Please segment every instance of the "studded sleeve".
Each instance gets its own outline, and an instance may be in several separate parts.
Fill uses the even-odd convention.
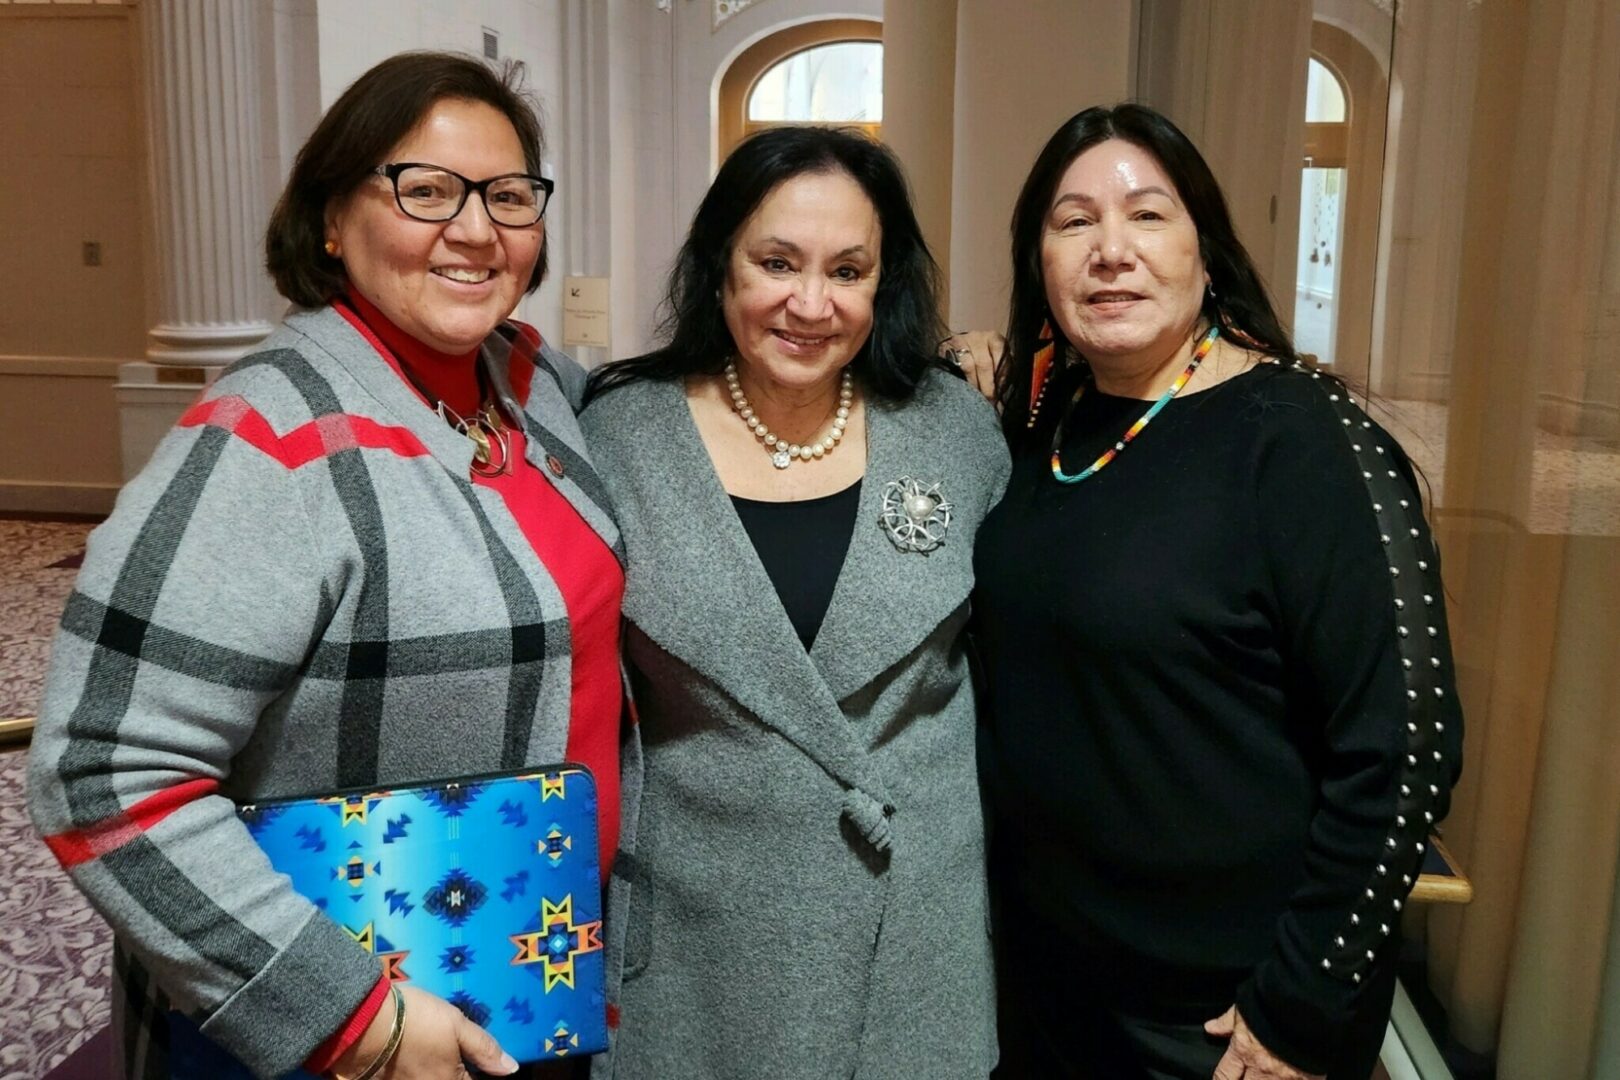
[[[1257,1037],[1278,1056],[1307,1071],[1321,1072],[1374,967],[1391,963],[1400,913],[1416,877],[1432,825],[1444,815],[1460,765],[1461,715],[1457,706],[1439,563],[1410,465],[1397,443],[1330,381],[1289,377],[1266,415],[1254,465],[1257,537],[1270,567],[1275,620],[1291,687],[1308,743],[1320,747],[1319,790],[1305,857],[1306,878],[1280,919],[1271,952],[1239,990],[1237,1005]]]

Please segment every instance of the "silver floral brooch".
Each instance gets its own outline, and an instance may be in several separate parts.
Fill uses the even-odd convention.
[[[927,554],[943,545],[951,520],[952,506],[940,491],[940,483],[927,484],[906,475],[887,484],[883,493],[880,524],[900,552]]]

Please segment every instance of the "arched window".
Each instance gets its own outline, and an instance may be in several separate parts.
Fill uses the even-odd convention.
[[[1344,83],[1329,65],[1313,55],[1309,60],[1305,111],[1306,127],[1301,193],[1301,211],[1293,327],[1296,347],[1326,366],[1336,360],[1342,277],[1345,205],[1350,125],[1350,109]]]
[[[821,124],[860,127],[876,138],[880,134],[882,113],[882,60],[881,23],[862,19],[837,19],[802,24],[767,36],[740,54],[723,75],[719,89],[718,150],[722,159],[741,138],[767,127],[795,124]]]

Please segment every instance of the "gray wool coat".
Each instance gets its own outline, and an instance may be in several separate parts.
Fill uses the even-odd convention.
[[[646,768],[639,815],[627,816],[613,886],[617,911],[628,900],[618,1026],[611,1051],[596,1061],[593,1076],[635,1078],[984,1078],[996,1060],[993,982],[986,907],[983,827],[975,764],[975,711],[965,639],[976,528],[1004,490],[1010,462],[992,408],[958,379],[931,370],[909,403],[868,408],[868,459],[852,541],[821,630],[806,653],[700,441],[680,383],[649,381],[610,391],[580,418],[618,517],[627,555],[626,656],[638,704]],[[944,545],[928,555],[900,551],[879,522],[885,485],[904,476],[938,483],[954,510]]]

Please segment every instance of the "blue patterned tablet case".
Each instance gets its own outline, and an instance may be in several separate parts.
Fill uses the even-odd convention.
[[[389,977],[446,998],[488,1031],[520,1063],[570,1058],[604,1050],[607,1043],[596,789],[592,775],[583,766],[560,765],[527,772],[377,792],[241,806],[238,813],[277,870],[378,959]],[[177,1078],[251,1076],[178,1014],[171,1013],[171,1074]]]

